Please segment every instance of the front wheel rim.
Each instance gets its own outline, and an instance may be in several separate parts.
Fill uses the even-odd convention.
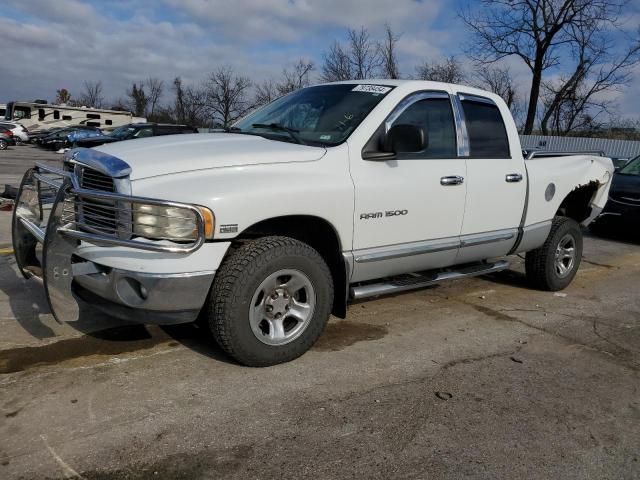
[[[563,278],[567,277],[572,271],[574,267],[576,259],[576,242],[574,236],[570,234],[566,234],[559,242],[556,249],[554,261],[555,270],[558,277]]]
[[[315,310],[316,298],[313,286],[309,278],[299,270],[283,269],[272,274],[263,280],[254,293],[249,309],[249,318],[251,329],[258,340],[270,346],[280,346],[291,342],[300,337],[310,324]]]

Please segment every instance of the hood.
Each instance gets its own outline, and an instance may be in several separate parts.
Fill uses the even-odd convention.
[[[323,157],[326,151],[324,148],[301,145],[266,139],[259,136],[228,133],[215,133],[211,134],[186,134],[163,136],[123,141],[97,147],[94,149],[116,157],[131,165],[130,180],[136,180],[156,176],[199,170],[228,167],[275,163],[315,161]]]

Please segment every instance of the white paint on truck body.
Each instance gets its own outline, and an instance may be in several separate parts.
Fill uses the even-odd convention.
[[[524,160],[515,124],[505,103],[497,95],[469,87],[422,81],[367,80],[342,83],[380,85],[393,88],[342,144],[325,148],[295,144],[254,136],[229,133],[186,135],[142,139],[101,146],[99,150],[122,159],[131,166],[131,194],[200,205],[213,210],[216,223],[215,240],[191,255],[178,257],[118,247],[86,247],[83,254],[105,265],[140,271],[164,272],[216,271],[231,241],[257,222],[278,217],[303,215],[323,219],[336,231],[343,255],[361,260],[350,281],[360,281],[419,269],[440,267],[507,254],[514,247],[517,230],[552,220],[564,198],[577,187],[597,182],[598,190],[591,202],[593,207],[602,208],[606,200],[613,168],[610,159],[584,155]],[[510,158],[468,158],[464,156],[440,159],[371,161],[362,159],[363,148],[402,100],[412,94],[425,91],[443,92],[452,99],[459,94],[482,96],[494,103],[503,117],[509,143]],[[501,240],[486,249],[476,238],[493,233]],[[461,176],[465,182],[455,186],[442,186],[441,177]],[[522,174],[522,181],[511,183],[504,181],[508,174]],[[549,183],[555,184],[555,195],[549,200],[544,197]],[[468,244],[481,244],[463,253],[465,237]],[[527,243],[527,248],[536,248],[543,239]],[[393,257],[393,251],[410,255]],[[226,224],[237,228],[220,230]],[[433,252],[414,254],[419,249]]]

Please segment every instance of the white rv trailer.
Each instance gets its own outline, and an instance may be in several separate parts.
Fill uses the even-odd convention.
[[[6,104],[0,104],[0,119],[4,118],[5,117],[6,109]]]
[[[111,129],[125,124],[145,122],[145,118],[134,117],[131,112],[81,107],[75,107],[64,105],[47,104],[31,102],[14,101],[7,103],[3,119],[20,122],[25,127],[30,130],[78,125],[85,125]]]

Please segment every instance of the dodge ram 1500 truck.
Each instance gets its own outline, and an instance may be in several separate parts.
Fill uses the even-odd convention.
[[[613,170],[612,160],[596,155],[523,156],[517,130],[507,106],[499,96],[470,87],[433,82],[380,80],[341,82],[308,87],[280,98],[243,118],[224,133],[182,135],[144,139],[69,151],[61,168],[38,165],[25,173],[12,221],[16,263],[25,277],[40,276],[53,314],[61,321],[77,321],[80,302],[126,320],[160,324],[201,321],[227,353],[245,365],[264,366],[292,360],[307,351],[320,336],[331,313],[344,319],[349,301],[423,287],[444,280],[487,274],[508,268],[504,256],[526,252],[526,273],[534,286],[548,290],[561,290],[573,280],[580,263],[583,243],[580,226],[594,219],[605,204]]]

